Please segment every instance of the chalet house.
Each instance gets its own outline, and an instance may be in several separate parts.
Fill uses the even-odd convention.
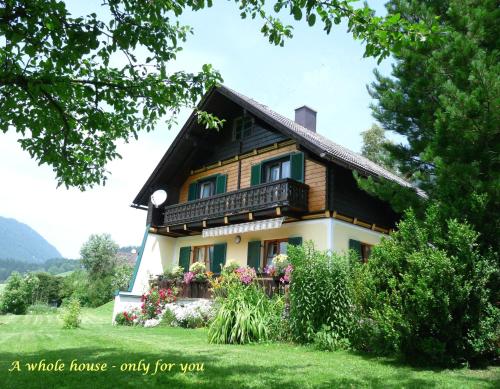
[[[353,175],[353,170],[364,176],[382,177],[409,187],[407,182],[367,159],[337,144],[316,132],[316,111],[306,106],[296,109],[294,121],[223,85],[209,91],[197,107],[226,120],[221,130],[208,130],[198,123],[194,112],[190,117],[133,201],[133,207],[146,211],[146,230],[133,277],[128,292],[120,292],[116,297],[115,312],[127,305],[137,304],[142,293],[147,290],[150,278],[178,264],[187,270],[192,262],[203,261],[209,270],[217,273],[226,261],[231,260],[260,269],[264,268],[276,254],[286,253],[287,245],[313,240],[317,249],[341,252],[350,248],[358,251],[361,260],[366,260],[372,247],[393,227],[398,218],[389,205],[369,195],[358,188]],[[156,208],[151,201],[151,194],[160,189],[166,190],[168,197],[164,203]]]

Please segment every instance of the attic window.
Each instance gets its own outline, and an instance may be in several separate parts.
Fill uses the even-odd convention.
[[[253,118],[249,116],[242,116],[234,119],[233,130],[233,140],[241,140],[251,135],[253,126]]]

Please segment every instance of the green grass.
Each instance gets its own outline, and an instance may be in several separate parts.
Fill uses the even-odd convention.
[[[374,358],[346,352],[319,352],[307,347],[278,344],[266,344],[239,346],[207,344],[207,330],[188,330],[177,328],[112,327],[110,323],[112,304],[107,304],[97,309],[86,309],[83,313],[82,327],[75,330],[63,330],[58,315],[0,316],[0,388],[147,388],[151,387],[182,388],[300,388],[315,387],[319,388],[360,387],[418,388],[439,387],[455,388],[472,387],[499,387],[500,368],[492,367],[482,370],[459,369],[455,370],[419,369],[403,365],[392,359]],[[64,372],[27,372],[24,363],[38,361],[43,358],[50,363],[60,359],[67,365]],[[69,372],[69,365],[74,358],[80,362],[107,363],[110,370],[105,372]],[[135,363],[142,359],[151,364],[149,374],[144,375],[140,372],[120,372],[121,363]],[[180,363],[204,363],[204,372],[182,373],[178,368]],[[153,373],[155,363],[158,359],[176,364],[171,372]],[[14,360],[20,360],[22,371],[7,372]]]

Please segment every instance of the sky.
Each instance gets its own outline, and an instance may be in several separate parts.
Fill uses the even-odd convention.
[[[287,117],[293,118],[294,109],[305,104],[317,110],[317,131],[354,151],[361,149],[361,133],[374,123],[369,106],[372,101],[365,87],[374,80],[373,69],[377,68],[384,74],[390,74],[390,60],[384,60],[379,66],[373,58],[363,58],[364,47],[361,42],[355,41],[342,25],[338,26],[327,36],[318,24],[311,29],[306,23],[294,24],[294,38],[281,47],[272,46],[260,32],[261,20],[241,20],[234,2],[218,1],[212,8],[181,15],[181,22],[193,27],[194,33],[183,46],[183,50],[172,65],[172,70],[199,71],[203,63],[210,63],[221,72],[225,85],[255,99]],[[0,216],[14,218],[31,226],[68,258],[79,258],[79,249],[91,234],[107,232],[120,246],[139,245],[145,228],[146,212],[129,207],[131,202],[163,155],[189,115],[190,111],[184,110],[178,118],[178,125],[169,130],[160,123],[153,133],[142,133],[137,141],[119,145],[118,150],[123,158],[108,164],[110,174],[106,185],[82,192],[76,189],[58,188],[51,168],[45,165],[41,166],[19,147],[15,133],[0,134]],[[100,0],[85,1],[67,1],[69,10],[76,16],[92,12],[100,13]],[[384,12],[379,4],[377,13]]]

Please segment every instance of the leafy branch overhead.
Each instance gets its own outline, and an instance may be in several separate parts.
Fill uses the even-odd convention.
[[[204,65],[197,74],[183,71],[169,72],[167,65],[181,49],[180,45],[192,31],[190,27],[180,25],[175,19],[183,10],[183,6],[162,1],[144,2],[110,0],[104,3],[110,16],[109,21],[102,20],[94,13],[81,17],[72,17],[62,1],[0,1],[0,31],[6,42],[0,49],[0,129],[4,132],[13,129],[21,134],[20,145],[34,158],[53,167],[59,183],[84,188],[105,182],[105,166],[108,161],[118,157],[116,141],[127,141],[141,130],[151,131],[160,118],[167,116],[169,126],[182,106],[193,106],[208,88],[221,80],[220,75],[209,65]],[[201,6],[191,2],[187,5],[196,10]]]
[[[397,13],[390,13],[386,16],[376,16],[374,11],[366,2],[362,6],[358,0],[279,0],[271,2],[275,13],[287,12],[297,21],[305,20],[311,28],[319,20],[323,25],[323,30],[330,35],[333,25],[337,25],[346,19],[348,30],[355,39],[365,41],[365,57],[376,57],[379,63],[391,54],[399,52],[402,48],[417,45],[439,32],[437,19],[428,21],[421,20],[417,22],[403,18]],[[284,24],[280,18],[272,16],[267,9],[265,0],[235,0],[239,5],[242,19],[248,16],[252,18],[261,17],[265,21],[261,31],[269,40],[273,44],[283,46],[286,40],[293,37],[293,26]]]
[[[171,71],[167,65],[176,58],[192,29],[179,23],[178,18],[185,10],[196,11],[212,5],[212,0],[148,1],[106,0],[102,3],[100,16],[95,13],[83,16],[72,16],[62,0],[0,0],[0,131],[17,131],[21,147],[41,164],[48,164],[54,169],[59,185],[74,186],[83,189],[105,183],[107,162],[120,157],[116,149],[117,142],[136,138],[141,130],[151,131],[162,118],[171,126],[181,107],[192,107],[209,88],[222,80],[220,74],[209,65],[204,65],[199,72]],[[306,19],[311,26],[319,19],[328,33],[333,25],[345,19],[354,37],[366,41],[366,55],[382,59],[405,42],[417,42],[426,38],[430,32],[420,23],[414,24],[395,15],[377,18],[368,6],[354,8],[351,1],[276,1],[266,4],[264,0],[235,0],[243,18],[260,16],[265,20],[262,31],[272,43],[282,45],[285,39],[292,36],[292,28],[264,10],[266,5],[272,5],[276,13],[287,9],[297,20]],[[224,122],[208,113],[198,112],[198,120],[207,127],[220,128]]]

